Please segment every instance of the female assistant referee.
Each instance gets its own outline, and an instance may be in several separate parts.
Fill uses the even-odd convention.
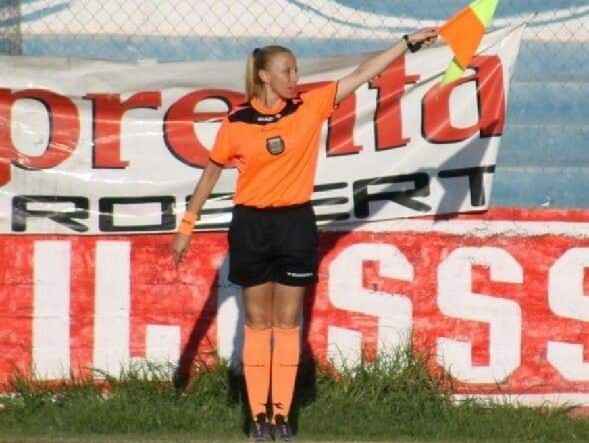
[[[250,408],[253,417],[249,436],[252,441],[275,439],[289,442],[293,436],[288,419],[299,361],[299,322],[306,286],[317,281],[317,251],[318,239],[314,213],[310,203],[318,155],[321,126],[338,104],[363,84],[379,74],[408,49],[412,51],[432,44],[437,38],[436,28],[426,28],[404,37],[398,43],[366,60],[352,72],[340,79],[308,92],[297,94],[298,71],[296,58],[289,49],[278,46],[268,46],[254,50],[248,57],[246,75],[246,102],[232,110],[223,119],[207,164],[196,186],[173,243],[173,259],[181,263],[188,251],[191,234],[202,207],[216,183],[224,166],[234,159],[238,172],[233,213],[228,235],[229,239],[230,281],[241,286],[246,320],[243,351],[243,364]]]

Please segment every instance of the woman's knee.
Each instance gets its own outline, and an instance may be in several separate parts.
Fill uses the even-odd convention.
[[[273,322],[271,316],[246,316],[245,322],[247,326],[253,329],[259,330],[271,328],[273,326]]]
[[[272,327],[273,320],[272,285],[268,284],[263,284],[255,287],[250,287],[243,290],[243,302],[245,310],[245,321],[248,326],[255,329],[266,329]]]
[[[291,329],[299,326],[300,318],[300,312],[298,309],[288,310],[283,309],[276,312],[275,313],[272,321],[274,326],[283,329]]]
[[[305,291],[305,287],[294,287],[277,284],[275,290],[274,296],[273,317],[273,323],[275,327],[286,329],[291,329],[297,327],[299,324],[303,307],[303,302]]]
[[[273,326],[282,329],[293,329],[299,326],[299,322],[297,321],[274,321],[274,322]]]
[[[263,329],[272,328],[273,323],[272,307],[270,303],[269,305],[256,303],[248,303],[245,310],[245,321],[248,326],[254,329]]]

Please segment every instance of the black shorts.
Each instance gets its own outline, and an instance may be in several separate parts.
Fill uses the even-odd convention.
[[[304,286],[317,281],[317,254],[318,238],[315,215],[309,202],[305,204],[278,208],[262,209],[239,205],[235,205],[228,235],[230,257],[229,280],[233,283],[246,287],[271,281],[293,286]]]

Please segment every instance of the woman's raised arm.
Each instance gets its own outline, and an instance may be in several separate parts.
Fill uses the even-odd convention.
[[[393,46],[383,51],[376,54],[362,63],[352,72],[339,80],[335,102],[337,104],[355,91],[359,86],[377,76],[386,69],[389,65],[406,51],[409,45],[417,45],[421,47],[425,47],[430,45],[437,39],[437,28],[425,28],[410,35],[406,38],[402,39]]]

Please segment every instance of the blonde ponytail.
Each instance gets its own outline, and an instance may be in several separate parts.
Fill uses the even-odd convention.
[[[255,95],[255,88],[256,84],[255,80],[257,73],[255,67],[255,57],[253,52],[250,52],[247,57],[246,64],[245,87],[245,93],[246,101],[250,101]]]

